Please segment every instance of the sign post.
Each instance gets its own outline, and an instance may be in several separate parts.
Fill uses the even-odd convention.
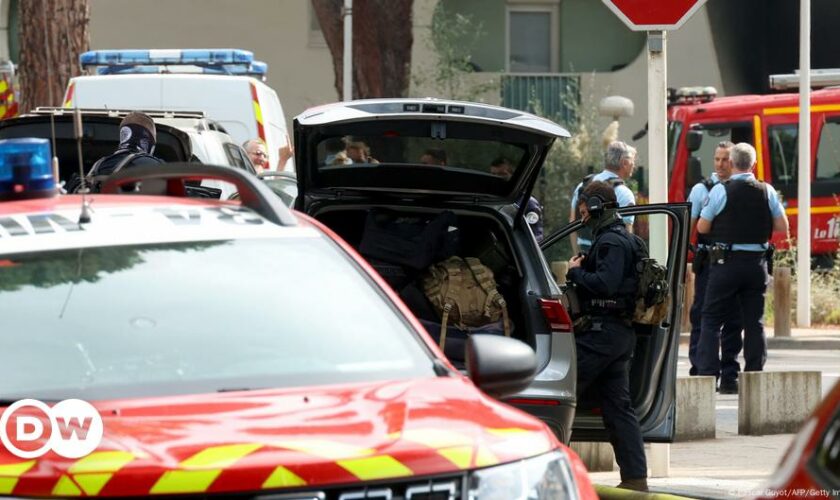
[[[666,203],[668,198],[667,139],[667,77],[666,54],[667,31],[678,29],[693,14],[702,7],[706,0],[602,0],[631,30],[648,32],[647,46],[648,76],[648,132],[649,142],[648,173],[649,199],[651,203]],[[651,256],[663,262],[667,260],[667,249],[668,227],[665,218],[651,218],[649,244]],[[657,477],[669,476],[670,445],[653,443],[650,447],[650,461],[652,476]]]
[[[660,0],[601,0],[633,31],[648,31],[647,49],[648,57],[648,130],[649,144],[648,169],[649,203],[666,203],[668,190],[667,157],[667,102],[666,31],[679,29],[707,0],[669,0],[664,2]],[[664,260],[667,256],[667,223],[662,217],[651,221],[649,241],[651,256]]]

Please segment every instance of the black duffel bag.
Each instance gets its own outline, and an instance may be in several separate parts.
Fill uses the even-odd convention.
[[[407,215],[381,209],[374,209],[368,213],[359,249],[360,253],[367,258],[405,266],[415,270],[425,269],[434,262],[444,259],[456,253],[458,248],[458,232],[454,225],[456,221],[454,213],[447,211],[434,215]]]

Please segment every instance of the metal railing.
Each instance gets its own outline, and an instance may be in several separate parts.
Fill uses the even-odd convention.
[[[577,120],[577,113],[580,103],[580,76],[575,74],[541,73],[508,73],[501,76],[501,100],[503,106],[530,112],[543,116],[568,126]]]

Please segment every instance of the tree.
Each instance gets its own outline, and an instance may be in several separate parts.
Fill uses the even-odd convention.
[[[38,106],[61,106],[66,85],[71,77],[80,74],[79,55],[88,49],[90,44],[89,24],[90,18],[90,0],[23,0],[18,2],[21,26],[20,35],[20,70],[21,108],[23,112]]]
[[[411,53],[413,40],[412,27],[412,16],[413,0],[353,0],[353,98],[392,97],[403,97],[407,95],[410,79]],[[323,34],[332,56],[335,76],[335,87],[339,96],[343,99],[343,0],[311,0]]]

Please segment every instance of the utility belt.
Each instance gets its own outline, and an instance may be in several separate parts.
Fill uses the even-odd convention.
[[[584,299],[578,295],[577,288],[573,283],[569,282],[562,287],[563,293],[561,300],[569,313],[573,322],[574,331],[580,333],[587,331],[599,331],[604,322],[622,323],[627,326],[632,326],[632,316],[635,303],[631,304],[625,299]]]
[[[773,256],[775,252],[775,246],[770,244],[766,250],[762,251],[750,251],[732,250],[732,244],[715,243],[707,248],[708,262],[713,265],[720,265],[725,263],[735,257],[743,257],[764,258],[767,262],[768,273],[772,275],[773,269]],[[697,258],[697,254],[695,254],[695,262]]]

